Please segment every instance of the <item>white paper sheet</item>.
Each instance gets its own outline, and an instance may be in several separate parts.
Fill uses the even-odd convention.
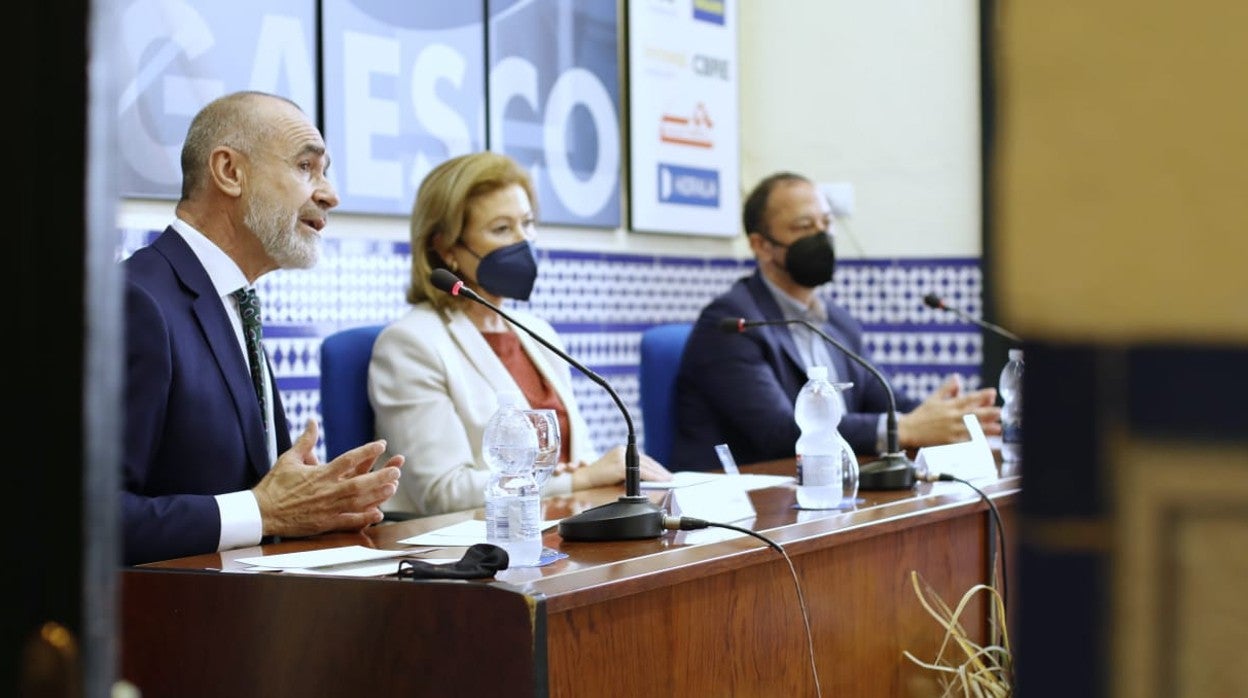
[[[274,555],[239,558],[236,562],[252,566],[274,569],[310,569],[350,564],[418,554],[427,551],[423,550],[382,550],[363,547],[359,545]]]
[[[470,519],[401,540],[398,543],[412,545],[427,545],[445,547],[466,547],[481,543],[486,543],[486,526],[483,520]],[[558,524],[559,519],[543,521],[542,528],[543,532]]]
[[[642,490],[667,490],[725,480],[737,480],[742,488],[746,491],[770,487],[795,481],[795,477],[775,475],[755,474],[742,474],[734,475],[693,471],[678,471],[673,473],[673,480],[665,482],[642,481],[640,485]]]
[[[393,576],[398,573],[399,561],[393,558],[316,568],[288,568],[280,570],[282,574],[291,575],[323,575],[347,577],[370,577]],[[438,550],[438,548],[421,548],[412,550],[410,555],[404,557],[418,558],[424,562],[437,565],[457,562],[461,558],[441,558],[425,557],[426,553]]]
[[[725,476],[719,474],[693,471],[677,471],[672,473],[672,479],[668,481],[643,481],[639,484],[642,490],[667,490],[709,482]]]
[[[376,561],[368,561],[327,567],[313,568],[285,568],[280,571],[286,575],[326,575],[348,577],[375,577],[397,575],[399,562],[395,558]],[[456,561],[460,558],[449,558],[445,559],[420,557],[420,559],[431,564],[437,564]]]

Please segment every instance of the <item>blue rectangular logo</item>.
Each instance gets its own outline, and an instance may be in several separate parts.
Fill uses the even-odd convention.
[[[719,176],[717,171],[705,169],[658,163],[658,196],[660,203],[684,204],[715,208],[719,207]]]
[[[722,26],[725,24],[725,2],[728,0],[693,0],[693,15],[694,19]]]

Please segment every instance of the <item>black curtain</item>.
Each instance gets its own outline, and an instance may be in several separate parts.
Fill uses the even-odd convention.
[[[8,210],[16,215],[6,239],[9,324],[4,334],[8,360],[4,371],[6,470],[16,475],[5,489],[6,575],[10,594],[5,624],[6,696],[108,696],[116,671],[114,623],[118,555],[115,495],[119,460],[120,282],[110,251],[115,247],[114,198],[107,166],[112,133],[109,109],[91,110],[93,95],[104,102],[111,86],[92,82],[92,61],[106,58],[92,51],[93,12],[104,13],[108,3],[68,0],[53,3],[23,2],[10,6],[8,29],[21,54],[6,61],[17,90],[8,94],[11,195]]]

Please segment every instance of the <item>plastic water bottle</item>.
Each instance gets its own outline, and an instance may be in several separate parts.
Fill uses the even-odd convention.
[[[508,552],[510,567],[537,565],[542,550],[540,495],[533,468],[537,453],[537,435],[532,423],[521,411],[527,406],[516,391],[503,391],[498,394],[499,407],[486,426],[483,438],[483,453],[491,475],[485,490],[485,517],[488,542],[503,548]]]
[[[797,467],[797,483],[796,494],[798,506],[803,509],[827,509],[838,508],[856,500],[858,485],[857,461],[851,448],[838,431],[838,426],[845,411],[844,402],[838,391],[849,384],[834,385],[827,380],[827,367],[813,366],[807,370],[807,382],[800,392],[795,403],[795,419],[801,431],[795,447]]]
[[[998,390],[1003,402],[1001,413],[1002,435],[1002,445],[1001,450],[1003,462],[1016,464],[1022,461],[1023,421],[1023,380],[1024,366],[1022,349],[1009,349],[1008,360],[1002,370],[998,385]]]

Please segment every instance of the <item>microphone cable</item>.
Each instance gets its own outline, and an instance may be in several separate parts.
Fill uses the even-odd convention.
[[[698,530],[711,527],[727,529],[748,535],[758,539],[779,553],[787,563],[794,585],[805,628],[809,659],[817,697],[822,698],[822,693],[813,645],[813,634],[807,604],[793,562],[782,546],[762,534],[746,528],[724,523],[714,522],[692,517],[684,517],[664,516],[663,527],[670,530]]]
[[[930,482],[945,481],[959,482],[973,490],[987,505],[994,522],[995,534],[990,542],[990,576],[989,585],[994,588],[999,589],[1002,601],[1002,608],[1009,610],[1008,581],[1005,544],[1005,529],[998,509],[993,501],[979,488],[965,479],[944,473],[928,475],[925,479]],[[993,642],[998,642],[1001,638],[993,638]],[[1000,584],[996,584],[999,575]],[[1009,619],[1002,619],[1003,624]],[[998,565],[1000,569],[998,576]]]

